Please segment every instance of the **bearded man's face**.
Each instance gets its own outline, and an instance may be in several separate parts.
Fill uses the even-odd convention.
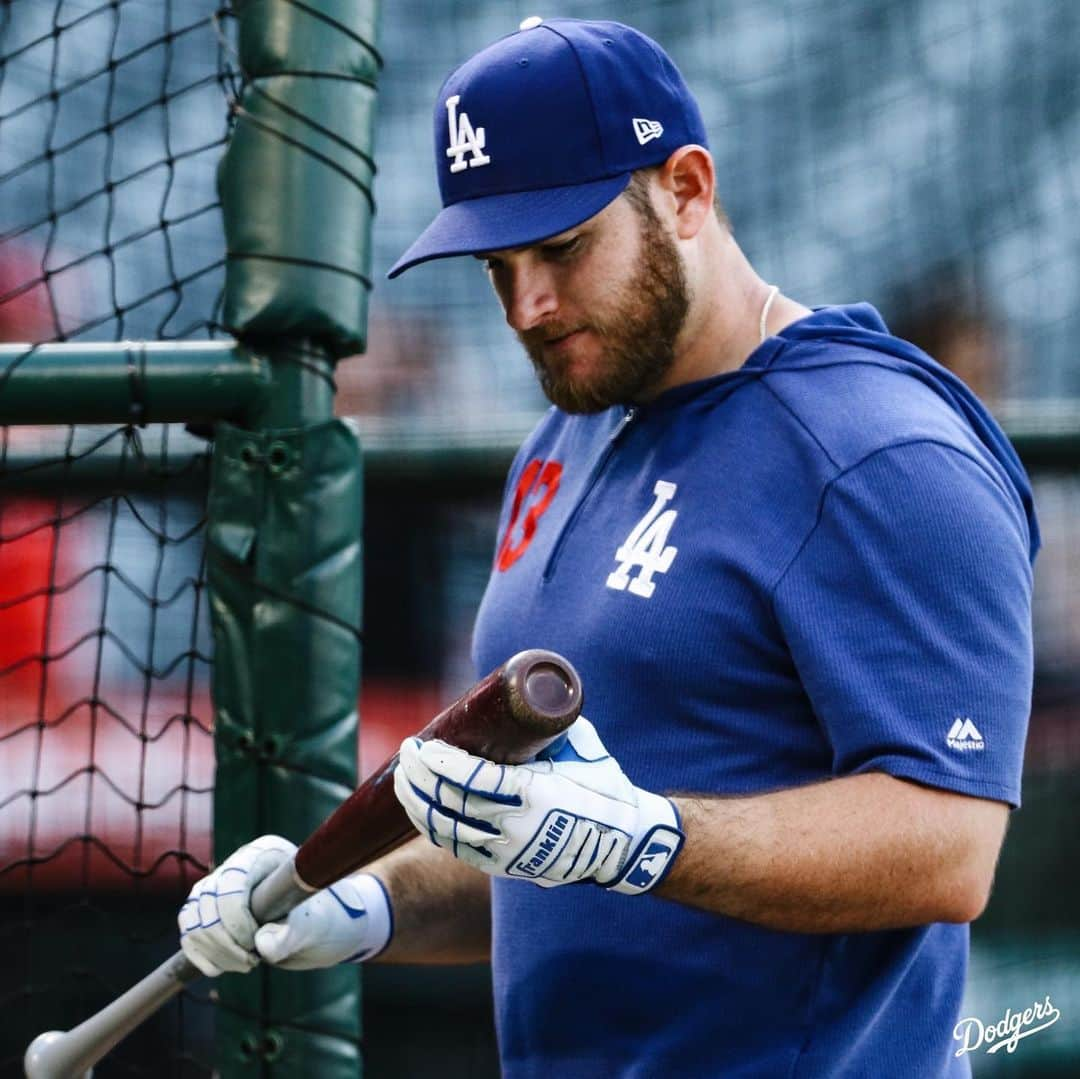
[[[525,249],[523,255],[493,253],[487,257],[488,267],[510,323],[528,353],[545,394],[556,406],[570,413],[592,413],[645,399],[671,368],[675,359],[675,344],[689,308],[690,297],[683,263],[673,238],[667,233],[648,200],[620,198],[591,220],[563,235]]]

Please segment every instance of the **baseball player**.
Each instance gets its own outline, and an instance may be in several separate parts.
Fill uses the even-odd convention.
[[[292,845],[270,836],[244,847],[194,888],[180,915],[184,952],[209,975],[268,962],[299,969],[344,961],[455,962],[492,958],[501,1063],[506,1076],[957,1077],[971,1074],[953,1039],[965,980],[970,923],[986,905],[1010,807],[1017,807],[1032,674],[1030,594],[1038,536],[1028,479],[1000,429],[962,383],[914,347],[893,337],[871,305],[805,307],[757,277],[715,201],[715,173],[698,107],[675,66],[655,42],[619,23],[533,19],[466,62],[445,81],[434,110],[442,211],[391,270],[391,277],[424,260],[464,254],[479,259],[553,406],[521,448],[508,477],[493,568],[474,631],[478,675],[528,646],[559,650],[580,669],[589,712],[543,758],[522,766],[498,766],[440,742],[403,742],[395,789],[420,834],[415,841],[303,904],[282,923],[256,928],[246,897]]]

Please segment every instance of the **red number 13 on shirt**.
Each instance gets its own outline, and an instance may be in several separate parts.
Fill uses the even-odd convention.
[[[527,465],[518,482],[513,501],[510,519],[497,555],[496,566],[499,571],[506,571],[523,555],[533,538],[539,519],[548,508],[558,489],[563,468],[560,462],[534,459]],[[520,527],[520,537],[515,543],[515,536],[520,515],[527,500],[532,500]]]

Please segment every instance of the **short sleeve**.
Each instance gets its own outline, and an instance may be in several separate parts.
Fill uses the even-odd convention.
[[[818,520],[774,590],[774,607],[796,668],[832,749],[835,776],[877,771],[961,793],[1020,805],[1020,781],[1032,687],[1031,571],[1027,522],[1003,480],[961,450],[933,442],[917,442],[881,449],[833,480],[823,493]]]

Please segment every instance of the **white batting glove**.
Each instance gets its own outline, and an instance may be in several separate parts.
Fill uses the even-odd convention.
[[[582,716],[569,729],[565,737],[533,763],[515,766],[494,764],[437,740],[423,742],[411,737],[401,744],[394,791],[419,833],[464,862],[491,875],[530,880],[547,887],[590,880],[624,894],[645,893],[662,879],[685,839],[677,811],[669,799],[635,787],[607,751],[591,723]]]
[[[248,972],[260,961],[253,941],[259,926],[249,908],[252,889],[282,862],[292,857],[297,849],[296,845],[279,836],[265,835],[238,849],[215,870],[194,885],[178,916],[181,947],[188,959],[205,974],[213,977],[225,972]]]
[[[369,873],[357,873],[317,893],[290,912],[285,922],[264,924],[255,935],[255,948],[264,960],[283,969],[304,970],[320,968],[342,963],[359,963],[375,957],[387,946],[393,934],[393,920],[387,892],[379,879]]]
[[[250,910],[250,895],[256,885],[296,852],[296,845],[281,837],[268,834],[238,849],[216,870],[195,884],[178,916],[182,948],[187,958],[207,976],[250,971],[262,959],[287,969],[308,969],[370,958],[386,947],[392,933],[392,918],[388,899],[381,883],[369,874],[358,874],[317,893],[293,910],[284,923],[270,923],[260,928]]]

